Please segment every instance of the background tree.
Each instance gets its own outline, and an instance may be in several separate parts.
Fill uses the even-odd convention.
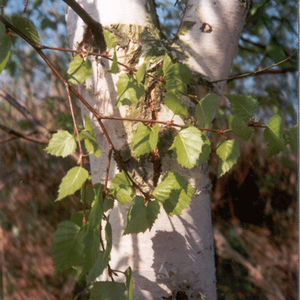
[[[224,111],[224,106],[223,109]],[[226,107],[225,110],[226,112]],[[222,123],[222,120],[221,121]],[[218,238],[218,235],[217,236]]]

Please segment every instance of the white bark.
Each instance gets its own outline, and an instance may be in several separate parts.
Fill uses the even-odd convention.
[[[209,192],[210,186],[207,167],[197,167],[191,170],[184,170],[177,165],[174,160],[165,156],[162,161],[163,172],[171,169],[176,170],[183,174],[196,189],[195,195],[188,209],[184,210],[181,216],[168,217],[163,209],[150,232],[142,234],[121,236],[126,220],[126,213],[127,207],[118,206],[113,209],[110,218],[113,229],[113,249],[111,255],[111,268],[124,270],[129,264],[133,269],[135,299],[160,299],[178,291],[184,291],[190,299],[216,300],[214,256]],[[239,0],[190,0],[183,21],[191,21],[196,23],[189,32],[180,37],[180,43],[187,52],[189,58],[186,62],[191,68],[211,79],[219,79],[228,75],[237,45],[244,18],[244,9]],[[79,1],[92,17],[105,26],[113,24],[132,24],[146,26],[151,19],[146,9],[146,0],[86,0]],[[122,107],[119,111],[114,107],[116,96],[114,85],[118,77],[106,72],[99,61],[93,60],[93,75],[81,90],[84,97],[96,108],[105,115],[126,115],[128,108]],[[98,159],[90,157],[93,182],[103,182],[105,171],[108,149],[106,141],[94,122],[97,138],[102,150],[102,156]],[[70,41],[73,47],[82,40],[84,24],[71,9],[67,14],[67,23]],[[106,121],[105,125],[109,131],[116,148],[120,149],[127,141],[130,132],[119,121]],[[159,119],[168,120],[171,114],[163,108],[159,115]],[[200,28],[204,22],[210,24],[212,32],[202,32]],[[118,171],[114,162],[110,171],[110,180]],[[221,93],[221,85],[217,93]],[[88,114],[83,107],[83,113]],[[133,43],[129,47],[136,47]],[[124,50],[119,50],[118,55]]]

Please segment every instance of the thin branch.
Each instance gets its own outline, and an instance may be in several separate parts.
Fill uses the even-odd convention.
[[[223,81],[231,81],[237,79],[239,79],[251,76],[255,76],[264,74],[269,73],[283,73],[285,72],[280,72],[280,70],[274,70],[273,72],[269,72],[271,71],[270,69],[274,67],[284,63],[291,59],[296,53],[296,50],[294,53],[282,60],[269,66],[259,70],[251,72],[248,72],[236,75],[226,78],[213,81],[210,81],[210,83],[217,83]],[[284,71],[287,72],[292,71],[290,70],[296,71],[296,69],[288,69],[288,71]]]
[[[107,193],[107,191],[108,180],[110,167],[111,162],[111,158],[113,149],[110,147],[108,155],[107,164],[105,176],[104,188],[103,190],[105,197]]]
[[[25,3],[23,12],[27,12],[26,11],[28,4],[28,0],[25,0]]]

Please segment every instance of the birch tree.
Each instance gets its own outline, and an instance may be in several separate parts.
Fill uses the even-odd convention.
[[[258,106],[257,101],[250,96],[236,95],[224,95],[224,90],[250,3],[242,0],[219,1],[201,0],[180,1],[183,11],[179,29],[175,37],[170,39],[161,32],[154,1],[146,0],[77,1],[63,0],[67,4],[66,19],[71,49],[59,49],[75,54],[64,77],[44,54],[43,50],[57,48],[41,45],[38,34],[30,21],[18,16],[8,21],[1,15],[1,36],[4,46],[1,51],[0,72],[5,67],[10,53],[10,30],[30,44],[64,85],[74,125],[74,134],[64,131],[59,131],[53,135],[48,146],[45,150],[52,155],[65,157],[79,150],[78,165],[67,172],[59,187],[57,202],[81,189],[81,200],[83,209],[72,216],[71,220],[60,223],[54,235],[53,257],[56,271],[71,270],[77,279],[91,286],[91,299],[216,299],[213,234],[211,221],[210,198],[210,183],[208,175],[208,157],[214,147],[219,158],[218,175],[222,176],[238,161],[240,140],[248,140],[253,132],[253,127],[263,127],[252,118]],[[283,137],[282,121],[279,115],[274,115],[264,127],[269,156],[276,154],[292,141],[291,135],[297,134],[293,128],[289,136]],[[228,129],[212,127],[212,122],[220,101],[226,101],[232,106]],[[77,125],[71,93],[80,101],[84,129]],[[210,138],[214,133],[222,139],[216,146],[211,147]]]

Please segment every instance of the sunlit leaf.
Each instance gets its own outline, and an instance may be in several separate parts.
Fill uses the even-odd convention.
[[[183,177],[175,173],[168,172],[163,179],[155,189],[153,193],[154,197],[159,201],[162,202],[164,208],[167,213],[172,216],[172,215],[176,214],[180,215],[183,209],[187,208],[190,202],[194,192],[194,190],[190,184],[188,184],[187,180]]]
[[[39,35],[35,27],[31,21],[30,20],[19,15],[13,15],[11,18],[11,23],[20,31],[27,37],[32,41],[38,44],[40,41]]]
[[[0,74],[6,66],[9,60],[11,52],[11,38],[6,32],[5,26],[1,23],[0,24],[0,45],[1,43],[0,52]]]
[[[133,195],[132,184],[131,182],[126,175],[124,171],[120,173],[116,174],[114,178],[112,180],[110,185],[110,189],[113,193],[114,198],[116,198],[120,204],[125,204],[129,202],[133,199]]]
[[[117,59],[116,51],[114,48],[114,52],[113,59],[111,67],[108,71],[108,72],[113,73],[115,74],[119,72],[119,69]]]
[[[216,94],[208,94],[200,100],[196,107],[196,117],[199,127],[204,128],[209,128],[211,127],[211,123],[218,105],[218,99]]]
[[[67,72],[68,78],[68,82],[71,84],[76,85],[84,82],[87,78],[91,76],[93,72],[92,70],[92,66],[91,62],[87,59],[83,59],[80,55],[76,55],[70,63]]]
[[[239,137],[244,140],[249,140],[254,130],[248,126],[248,125],[244,120],[237,116],[234,116],[230,115],[229,118],[229,128]]]
[[[88,171],[82,167],[76,166],[69,170],[65,176],[63,178],[59,187],[58,196],[57,200],[56,201],[60,200],[69,195],[73,195],[76,191],[80,189],[84,182],[88,179],[89,175]]]
[[[59,130],[58,132],[54,134],[49,142],[48,147],[44,149],[48,153],[52,155],[57,156],[65,157],[75,152],[77,145],[74,136],[72,135],[67,131],[63,130]]]
[[[164,97],[164,100],[163,100],[165,104],[169,109],[173,111],[173,113],[179,115],[183,117],[187,117],[188,112],[187,108],[182,100],[180,95],[177,95],[171,92],[167,92]]]
[[[219,177],[223,175],[231,169],[236,163],[240,155],[240,142],[234,139],[230,139],[232,140],[227,140],[220,143],[217,147],[216,154],[217,154],[219,158],[218,171],[218,175]]]
[[[108,49],[112,49],[116,47],[117,45],[117,40],[114,34],[109,31],[104,29],[103,32],[106,45],[107,45]]]
[[[102,184],[98,184],[96,188],[94,188],[95,192],[94,201],[93,200],[92,205],[88,218],[88,227],[93,228],[93,229],[97,228],[101,221],[103,214],[103,196],[102,194],[103,190],[103,186]]]
[[[146,72],[146,64],[143,63],[138,69],[136,73],[136,79],[139,85],[143,80]]]

